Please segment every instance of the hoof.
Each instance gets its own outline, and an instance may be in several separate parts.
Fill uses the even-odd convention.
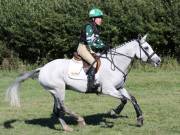
[[[137,119],[137,126],[139,127],[143,126],[143,119],[144,121],[143,116],[139,116]]]
[[[66,125],[66,126],[63,127],[63,130],[66,132],[72,132],[73,130],[73,129]]]
[[[79,118],[78,121],[78,125],[82,127],[86,125],[86,124],[83,118]]]
[[[85,121],[78,121],[78,125],[81,127],[85,126],[86,125]]]

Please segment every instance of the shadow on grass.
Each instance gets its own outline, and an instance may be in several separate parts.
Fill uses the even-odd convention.
[[[13,119],[13,120],[9,120],[4,122],[3,124],[4,128],[8,129],[15,128],[11,125],[17,121],[19,120]]]
[[[127,118],[127,116],[110,116],[109,114],[103,113],[97,113],[99,114],[95,114],[84,116],[85,121],[87,125],[101,125],[102,128],[112,128],[114,125],[114,123],[106,120],[106,118],[116,119],[117,118]],[[43,127],[47,127],[51,129],[57,130],[59,130],[55,128],[55,124],[60,124],[56,117],[53,115],[52,114],[50,118],[40,118],[36,119],[24,120],[24,121],[26,124],[39,125]],[[68,116],[65,116],[64,119],[68,125],[77,125],[77,121],[75,121],[72,117]],[[12,124],[20,120],[7,120],[9,121],[5,121],[3,125],[4,125],[4,128],[13,128]]]
[[[100,113],[98,114],[94,114],[86,116],[84,116],[84,117],[86,124],[91,125],[101,125],[101,127],[106,128],[112,128],[114,125],[114,123],[107,120],[106,118],[116,119],[119,118],[129,118],[126,116],[121,116],[123,115],[115,116],[115,115],[113,116],[107,113]]]

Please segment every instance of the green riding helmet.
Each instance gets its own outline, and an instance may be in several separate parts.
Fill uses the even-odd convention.
[[[89,14],[89,18],[98,17],[102,17],[103,16],[103,12],[99,9],[98,8],[94,8],[90,10]]]

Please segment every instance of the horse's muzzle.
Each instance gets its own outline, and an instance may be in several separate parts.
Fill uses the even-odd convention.
[[[161,61],[160,57],[156,56],[158,57],[153,57],[150,61],[151,64],[156,67],[160,65]]]

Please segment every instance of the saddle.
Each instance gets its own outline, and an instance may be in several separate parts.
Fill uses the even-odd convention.
[[[91,64],[90,64],[84,60],[81,56],[79,56],[77,52],[74,52],[73,57],[76,61],[82,61],[83,63],[83,68],[86,73],[91,66]],[[98,57],[95,53],[91,53],[91,54],[94,58],[97,63],[96,68],[96,73],[97,73],[101,64],[101,62],[99,56]]]

